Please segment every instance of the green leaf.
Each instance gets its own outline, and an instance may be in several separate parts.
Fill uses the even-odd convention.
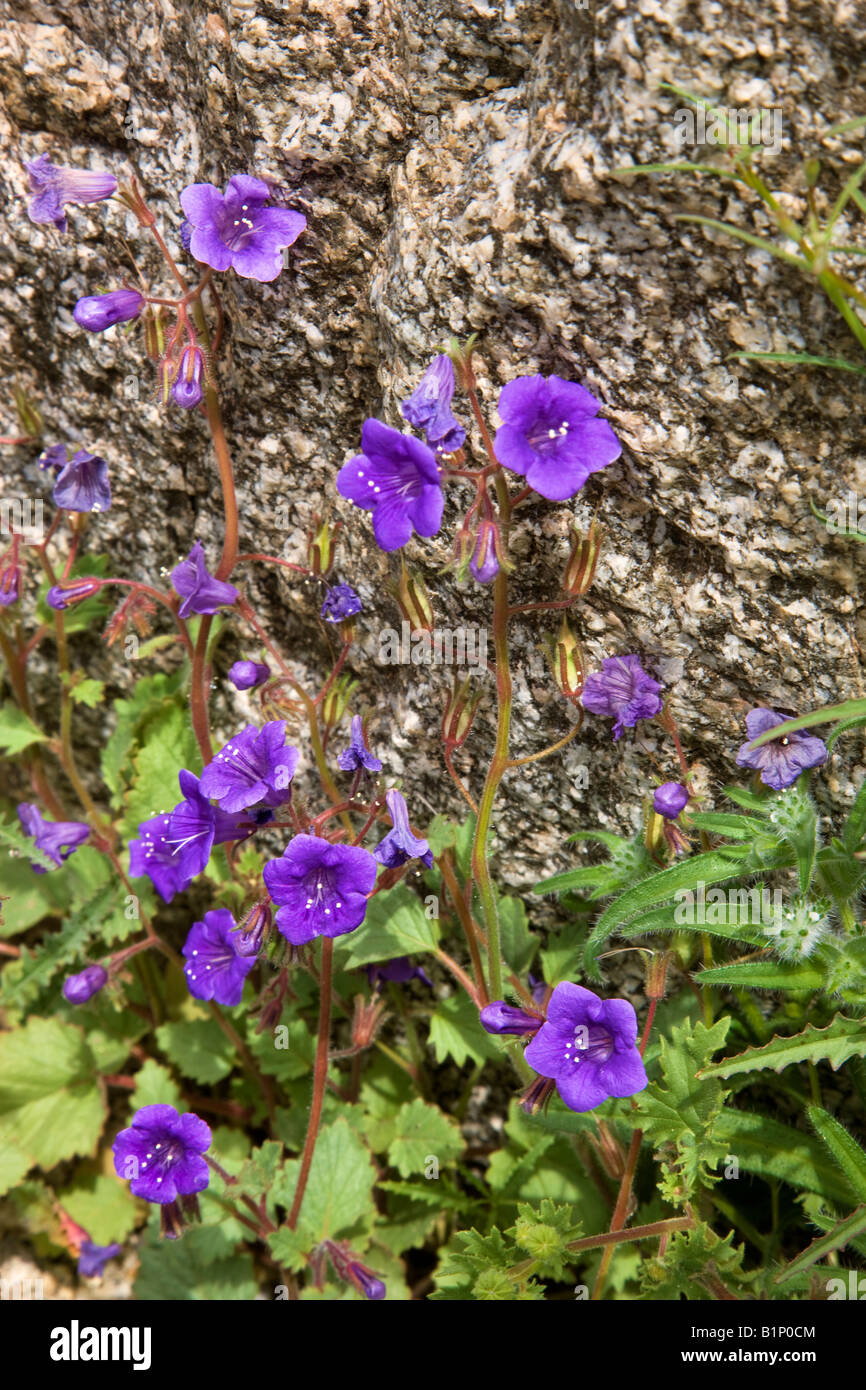
[[[811,273],[809,263],[802,257],[785,250],[779,245],[765,238],[757,236],[733,224],[694,214],[674,214],[674,221],[694,224],[722,232],[746,244],[762,250],[787,263],[795,266],[806,273]]]
[[[438,1160],[439,1168],[443,1167],[462,1153],[464,1145],[458,1125],[438,1109],[417,1098],[410,1103],[401,1107],[394,1119],[394,1136],[388,1147],[389,1159],[404,1179],[423,1172],[430,1156]]]
[[[796,1275],[830,1253],[843,1249],[847,1244],[866,1231],[866,1207],[862,1206],[837,1224],[827,1233],[818,1238],[799,1256],[786,1266],[776,1278],[775,1283],[782,1283]],[[848,1272],[839,1270],[840,1274]]]
[[[149,1057],[135,1076],[136,1084],[130,1103],[131,1113],[151,1104],[168,1104],[178,1108],[181,1098],[180,1088],[167,1068]]]
[[[370,1224],[375,1212],[372,1191],[377,1176],[364,1144],[344,1117],[322,1128],[318,1137],[299,1217],[298,1230],[308,1236],[308,1248],[324,1239],[353,1234]],[[275,1189],[275,1199],[282,1205],[290,1207],[300,1171],[300,1159],[287,1162]]]
[[[6,702],[0,708],[0,749],[4,750],[4,756],[15,755],[33,744],[46,741],[47,736],[13,702]]]
[[[759,962],[735,963],[701,970],[695,978],[698,984],[772,990],[792,990],[815,991],[823,988],[827,976],[816,964],[800,965],[781,964],[771,960]]]
[[[401,883],[374,896],[369,902],[365,919],[359,930],[347,936],[345,948],[347,955],[340,965],[341,969],[354,969],[372,962],[436,950],[437,930],[435,921],[427,917],[421,900],[405,884]]]
[[[823,1029],[810,1025],[801,1033],[789,1037],[776,1036],[764,1046],[750,1048],[742,1053],[708,1065],[698,1074],[703,1077],[716,1076],[723,1078],[770,1068],[779,1073],[787,1066],[806,1061],[814,1063],[823,1060],[828,1061],[834,1071],[852,1056],[866,1056],[866,1025],[861,1021],[838,1015]]]
[[[466,994],[453,994],[439,1003],[430,1020],[429,1040],[440,1066],[449,1056],[461,1067],[469,1060],[479,1065],[486,1060],[496,1060],[502,1056],[501,1049],[485,1031],[480,1023],[477,1009]]]
[[[496,899],[500,927],[502,956],[516,976],[524,976],[532,963],[539,946],[538,938],[530,931],[525,906],[519,898],[501,897]]]
[[[124,806],[124,833],[128,839],[135,838],[141,822],[173,807],[179,799],[178,774],[182,768],[197,772],[201,764],[200,753],[191,728],[188,710],[182,705],[171,703],[162,707],[157,718],[148,722],[143,741],[133,758],[133,783]]]
[[[95,708],[102,703],[105,689],[105,682],[90,678],[85,678],[70,686],[70,696],[75,703],[83,704],[90,708]]]
[[[859,1201],[866,1201],[866,1153],[845,1128],[831,1115],[820,1107],[813,1105],[808,1108],[808,1115],[811,1123],[825,1143],[853,1188]]]
[[[587,923],[579,920],[567,923],[562,929],[550,934],[541,953],[544,980],[549,986],[554,986],[564,981],[572,981],[580,968],[581,954],[586,939]]]
[[[156,1029],[156,1038],[160,1048],[184,1075],[201,1084],[211,1084],[229,1075],[236,1061],[234,1048],[213,1019],[168,1022]]]
[[[775,362],[782,364],[804,366],[815,366],[848,371],[859,374],[866,372],[866,366],[852,363],[842,358],[821,356],[806,353],[784,352],[738,352],[727,355],[729,360]]]
[[[310,1241],[308,1236],[297,1230],[290,1230],[286,1225],[267,1237],[268,1244],[274,1257],[280,1266],[287,1271],[300,1272],[304,1270],[307,1264]]]
[[[130,1192],[128,1184],[120,1181],[113,1175],[99,1174],[64,1190],[62,1198],[63,1206],[73,1220],[86,1229],[95,1243],[102,1244],[124,1241],[134,1229],[138,1220],[136,1203]]]
[[[842,832],[842,842],[846,849],[853,853],[859,848],[866,833],[866,779],[864,779],[859,788]]]
[[[106,1109],[102,1087],[95,1075],[95,1061],[80,1029],[55,1019],[32,1018],[26,1026],[0,1035],[0,1153],[7,1147],[10,1155],[7,1174],[24,1164],[22,1176],[34,1163],[48,1170],[63,1159],[94,1152],[104,1124]]]
[[[714,1123],[714,1135],[737,1160],[742,1169],[762,1177],[779,1179],[802,1191],[817,1193],[833,1204],[845,1207],[853,1205],[855,1200],[854,1192],[820,1141],[812,1136],[773,1119],[767,1115],[737,1110],[725,1107]]]
[[[208,1262],[201,1241],[203,1229],[189,1230],[181,1240],[173,1241],[166,1240],[141,1248],[140,1266],[135,1286],[136,1300],[168,1301],[250,1301],[256,1298],[258,1289],[254,1276],[252,1257],[245,1253]]]

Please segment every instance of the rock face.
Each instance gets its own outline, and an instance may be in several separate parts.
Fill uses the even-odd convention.
[[[555,597],[572,518],[585,525],[596,508],[609,535],[595,586],[575,617],[590,662],[636,650],[669,687],[687,751],[711,792],[731,777],[745,710],[755,702],[805,708],[858,693],[859,577],[857,543],[828,534],[809,509],[866,489],[866,457],[858,376],[730,361],[734,351],[808,351],[856,359],[859,350],[820,291],[792,266],[672,216],[697,212],[768,233],[761,207],[730,184],[691,175],[613,179],[618,166],[679,155],[685,102],[659,89],[665,79],[713,96],[728,108],[766,111],[776,139],[758,161],[795,216],[805,211],[800,164],[820,152],[830,199],[859,162],[860,133],[820,140],[829,124],[861,112],[864,9],[845,0],[820,10],[781,0],[766,5],[553,0],[369,0],[42,4],[7,4],[0,42],[3,177],[0,336],[3,372],[41,402],[48,441],[79,441],[110,461],[116,504],[96,525],[117,572],[150,579],[201,538],[214,559],[220,542],[217,474],[203,420],[160,406],[135,334],[83,335],[70,316],[75,299],[134,275],[129,252],[154,288],[165,283],[158,259],[120,207],[71,209],[67,235],[27,222],[25,160],[47,151],[60,162],[136,173],[177,249],[182,186],[247,170],[274,179],[309,224],[273,285],[222,276],[227,333],[218,369],[241,501],[242,547],[301,559],[311,516],[328,508],[346,521],[336,576],[358,587],[366,604],[354,667],[385,763],[430,813],[454,805],[438,747],[438,718],[451,672],[378,663],[382,629],[400,624],[383,586],[399,565],[374,547],[368,522],[335,497],[334,479],[371,413],[399,425],[398,405],[447,336],[479,333],[479,389],[492,416],[501,383],[522,372],[553,372],[588,384],[625,445],[623,455],[570,503],[531,505],[513,537],[517,601]],[[669,745],[653,727],[612,746],[609,723],[591,718],[566,754],[511,776],[504,789],[498,840],[503,878],[522,887],[569,861],[561,840],[579,825],[634,826],[645,790],[676,772]],[[536,645],[554,622],[516,623],[515,753],[532,752],[564,734],[571,717],[540,662]],[[248,589],[292,661],[312,673],[328,670],[329,653],[310,591],[250,565]],[[427,571],[442,627],[489,624],[490,594],[441,574],[459,512],[454,488],[440,537],[406,552]],[[34,449],[4,449],[4,495],[42,495]],[[458,764],[477,790],[491,731],[489,703]],[[857,753],[851,740],[823,778],[829,790],[849,793]],[[137,674],[92,651],[88,660],[122,692]],[[224,656],[254,655],[232,638]],[[0,428],[16,433],[10,407]],[[853,221],[836,240],[857,239]]]

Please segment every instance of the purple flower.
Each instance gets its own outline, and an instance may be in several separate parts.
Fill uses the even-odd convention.
[[[405,419],[416,428],[424,430],[429,445],[438,451],[450,453],[462,448],[467,433],[458,423],[451,410],[451,403],[455,388],[455,381],[453,363],[447,355],[441,354],[435,358],[424,374],[417,388],[401,405],[401,412]]]
[[[321,609],[321,618],[332,623],[337,623],[362,611],[362,603],[356,592],[349,586],[345,584],[338,584],[329,588]]]
[[[371,773],[382,771],[382,762],[371,753],[367,746],[364,735],[363,722],[361,716],[357,715],[352,717],[351,723],[350,746],[338,754],[338,764],[343,771],[355,771],[362,768]]]
[[[408,811],[405,800],[400,792],[392,788],[386,794],[386,800],[392,821],[392,830],[387,833],[374,851],[376,859],[387,868],[399,867],[412,859],[419,858],[426,867],[432,867],[433,855],[427,840],[413,835],[409,824]]]
[[[60,444],[55,444],[46,449],[37,461],[40,468],[44,470],[53,469],[57,471],[61,470],[68,460],[68,453],[66,447]]]
[[[502,465],[525,476],[528,485],[549,500],[562,500],[575,496],[590,474],[603,468],[620,456],[621,446],[610,424],[605,420],[596,418],[601,403],[581,385],[553,376],[521,376],[507,384],[500,393],[498,407],[503,423],[497,432],[494,444],[496,456]]]
[[[20,593],[20,582],[21,574],[17,543],[14,540],[12,545],[0,562],[0,607],[7,608],[18,600]]]
[[[232,606],[238,597],[238,590],[229,583],[214,578],[206,568],[203,546],[197,541],[184,561],[180,562],[171,572],[171,578],[174,589],[183,600],[179,609],[179,617],[184,619],[193,614],[213,615],[222,606]]]
[[[228,678],[238,690],[243,691],[255,688],[265,683],[270,677],[270,668],[264,663],[257,663],[247,660],[239,660],[234,663],[228,673]]]
[[[337,481],[338,492],[353,504],[373,512],[373,526],[376,542],[382,550],[392,551],[406,545],[414,529],[420,536],[428,537],[437,534],[441,523],[444,499],[435,456],[426,445],[412,436],[391,428],[374,419],[367,419],[362,428],[362,453],[351,459],[340,471]]]
[[[525,1059],[540,1076],[554,1079],[560,1096],[570,1109],[581,1112],[594,1108],[610,1097],[626,1097],[641,1091],[648,1083],[642,1059],[636,1045],[637,1021],[634,1009],[628,1001],[620,999],[603,1000],[589,990],[571,983],[560,983],[554,990],[548,1006],[547,1020],[525,1050]]]
[[[90,828],[87,824],[78,822],[53,822],[44,819],[36,805],[29,803],[21,803],[16,807],[19,819],[26,833],[35,839],[36,847],[58,866],[89,838]],[[47,871],[40,865],[32,864],[33,871],[41,874]]]
[[[64,210],[67,203],[87,204],[104,200],[112,196],[117,188],[117,182],[112,174],[53,165],[44,153],[27,165],[32,195],[28,210],[29,219],[35,223],[53,223],[61,232],[65,232],[67,224]]]
[[[113,1243],[107,1246],[100,1246],[89,1240],[85,1240],[80,1247],[77,1271],[79,1276],[87,1278],[102,1277],[105,1264],[111,1259],[121,1254],[122,1248],[121,1244]]]
[[[103,988],[107,982],[108,975],[105,969],[99,964],[94,964],[87,967],[78,974],[66,977],[62,989],[62,996],[70,1003],[77,1005],[86,1002]]]
[[[543,1021],[539,1016],[529,1014],[523,1010],[509,1005],[502,1001],[495,1001],[480,1011],[480,1021],[486,1032],[494,1034],[510,1034],[519,1035],[536,1032],[541,1028]]]
[[[203,398],[202,376],[204,369],[204,357],[201,349],[190,344],[184,350],[181,356],[178,372],[171,390],[172,397],[177,405],[185,409],[193,409],[199,405]]]
[[[689,802],[689,792],[683,784],[671,781],[660,785],[655,791],[653,805],[655,812],[667,819],[675,820]]]
[[[387,1292],[385,1283],[371,1270],[357,1261],[349,1262],[348,1271],[350,1279],[368,1300],[375,1301],[384,1300]]]
[[[271,193],[268,183],[250,176],[238,175],[231,178],[224,194],[209,183],[193,184],[182,192],[180,202],[191,228],[189,248],[194,258],[221,272],[233,267],[239,276],[265,282],[274,281],[282,268],[282,249],[291,245],[305,228],[307,219],[298,212],[276,207],[264,207]]]
[[[185,251],[189,254],[192,234],[192,225],[184,218],[180,224],[178,235],[182,246]]]
[[[229,909],[216,909],[205,913],[204,920],[195,922],[190,930],[183,948],[183,953],[188,962],[184,968],[189,991],[195,998],[213,1001],[221,1005],[236,1007],[241,1001],[245,979],[255,964],[255,956],[244,957],[237,952],[236,923]]]
[[[52,586],[45,595],[45,600],[48,606],[57,611],[64,611],[68,608],[94,595],[101,586],[101,581],[94,577],[83,577],[79,579],[66,581],[60,584]]]
[[[273,809],[288,800],[291,794],[291,783],[300,756],[297,748],[285,744],[285,721],[271,721],[260,729],[250,724],[224,746],[203,770],[201,781],[202,790],[207,796],[217,799],[225,812],[237,812],[260,804]]]
[[[155,1104],[140,1108],[133,1117],[131,1125],[116,1136],[113,1146],[115,1172],[122,1178],[131,1179],[130,1188],[133,1195],[161,1204],[171,1203],[180,1195],[199,1193],[208,1186],[209,1168],[203,1154],[211,1144],[211,1131],[207,1124],[192,1112],[180,1115],[172,1105]]]
[[[173,810],[148,819],[139,826],[139,837],[129,842],[131,877],[148,876],[164,901],[170,902],[175,894],[183,890],[207,865],[213,845],[239,839],[250,833],[256,826],[255,817],[230,815],[212,805],[202,791],[200,780],[184,768],[179,774],[179,785],[184,798]]]
[[[433,983],[421,966],[413,966],[409,957],[401,957],[385,962],[367,965],[365,969],[370,985],[375,989],[380,990],[384,982],[389,981],[402,984],[417,978],[429,987],[433,989]]]
[[[615,719],[613,738],[618,740],[625,728],[633,728],[640,719],[650,719],[661,711],[663,702],[659,694],[663,687],[642,669],[638,656],[632,654],[621,657],[604,658],[602,672],[590,674],[586,680],[581,700],[584,707],[594,713]]]
[[[82,328],[92,332],[102,332],[119,322],[131,321],[138,317],[145,303],[144,297],[137,291],[126,288],[95,296],[85,297],[78,300],[73,310],[73,318]]]
[[[53,500],[57,506],[69,511],[82,512],[105,512],[111,505],[111,494],[106,461],[81,449],[71,460],[62,465],[54,483]]]
[[[469,564],[470,572],[477,582],[484,584],[492,582],[501,569],[498,556],[499,542],[498,530],[494,522],[482,521],[479,526],[475,548]]]
[[[803,771],[825,764],[828,756],[827,748],[821,739],[799,730],[767,743],[756,749],[750,749],[750,743],[763,732],[788,721],[789,717],[763,706],[750,711],[745,718],[749,740],[741,746],[736,759],[737,765],[760,771],[762,783],[776,790],[782,790],[792,785]]]
[[[287,846],[282,857],[265,863],[263,871],[264,880],[272,901],[280,907],[275,919],[279,930],[292,944],[304,944],[318,935],[335,937],[355,929],[365,917],[368,897],[376,882],[376,861],[366,849],[337,843],[332,844],[321,838],[302,834],[294,837]]]

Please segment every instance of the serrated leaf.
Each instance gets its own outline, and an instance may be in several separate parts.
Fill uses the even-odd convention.
[[[721,1078],[771,1068],[778,1073],[787,1066],[806,1061],[815,1063],[822,1060],[828,1061],[834,1071],[852,1056],[866,1056],[866,1025],[861,1021],[838,1015],[823,1029],[810,1025],[801,1033],[787,1037],[776,1036],[764,1046],[750,1048],[740,1054],[706,1066],[698,1074],[702,1077],[717,1076]]]
[[[714,1135],[737,1160],[742,1169],[762,1177],[779,1179],[802,1191],[817,1193],[835,1205],[846,1207],[854,1205],[855,1195],[851,1186],[828,1155],[822,1143],[811,1135],[775,1120],[769,1116],[725,1107],[714,1123]]]
[[[258,1289],[254,1276],[252,1257],[246,1253],[210,1261],[198,1249],[194,1238],[198,1232],[191,1230],[182,1240],[161,1242],[141,1248],[141,1262],[135,1286],[136,1300],[171,1301],[249,1301],[255,1299]]]
[[[326,1238],[334,1239],[368,1225],[372,1220],[375,1210],[372,1194],[376,1173],[364,1144],[344,1117],[331,1124],[323,1126],[318,1137],[301,1208],[297,1230],[307,1237],[309,1248]],[[287,1207],[291,1205],[300,1170],[300,1160],[286,1163],[274,1193],[276,1200]]]
[[[0,708],[0,748],[5,756],[11,756],[36,743],[47,741],[46,736],[18,706],[11,702],[6,702]]]
[[[835,1158],[856,1194],[859,1201],[866,1201],[866,1153],[847,1130],[832,1116],[820,1107],[813,1105],[808,1108],[809,1120]]]
[[[236,1061],[234,1048],[213,1019],[200,1020],[188,1020],[166,1023],[156,1029],[156,1038],[160,1048],[182,1074],[201,1084],[211,1084],[229,1075]]]
[[[436,1159],[440,1168],[459,1156],[464,1146],[459,1127],[436,1107],[418,1099],[401,1107],[394,1119],[394,1135],[388,1147],[389,1159],[404,1179],[423,1172],[431,1157]]]
[[[374,896],[369,902],[365,919],[360,928],[345,938],[347,955],[340,965],[341,969],[352,969],[377,961],[436,950],[437,930],[435,921],[427,917],[420,898],[401,883]]]
[[[831,1230],[814,1241],[809,1248],[791,1262],[776,1278],[775,1283],[782,1283],[803,1271],[823,1257],[841,1249],[866,1231],[866,1207],[862,1206],[835,1225]]]
[[[135,1075],[136,1086],[130,1101],[131,1113],[151,1104],[167,1104],[179,1108],[181,1097],[180,1089],[167,1067],[149,1057]]]
[[[768,960],[764,962],[735,963],[703,969],[695,977],[697,984],[772,990],[793,990],[814,991],[824,988],[826,974],[816,965],[787,965]]]
[[[458,1066],[463,1066],[469,1060],[476,1064],[500,1058],[502,1054],[500,1049],[480,1024],[477,1008],[465,994],[455,994],[439,1002],[430,1020],[429,1041],[440,1065],[450,1056]]]
[[[297,1230],[293,1231],[284,1226],[267,1237],[268,1244],[274,1257],[280,1266],[288,1271],[299,1272],[305,1269],[310,1246],[309,1236]]]
[[[75,683],[70,686],[70,696],[75,703],[82,704],[90,708],[96,708],[103,700],[105,688],[105,682],[90,678],[85,678]]]
[[[140,823],[171,808],[181,800],[177,774],[183,768],[196,772],[201,767],[201,756],[191,728],[188,710],[181,705],[170,703],[161,708],[158,718],[149,721],[142,742],[133,758],[133,783],[125,801],[123,828],[127,838],[136,838]]]

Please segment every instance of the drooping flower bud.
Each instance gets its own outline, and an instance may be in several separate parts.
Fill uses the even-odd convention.
[[[193,409],[201,403],[203,396],[202,379],[205,367],[204,354],[197,345],[190,344],[184,350],[181,356],[177,374],[171,389],[171,394],[176,404],[185,409]]]
[[[62,611],[90,597],[97,592],[102,585],[102,581],[94,577],[84,577],[63,582],[50,588],[46,596],[46,601],[49,606],[58,611]]]
[[[560,692],[570,701],[575,703],[579,701],[585,685],[585,671],[582,649],[564,617],[557,638],[548,637],[545,642],[555,683]]]
[[[482,520],[479,526],[474,550],[469,565],[470,572],[477,582],[484,584],[492,582],[500,571],[500,553],[501,545],[497,524],[488,520]]]
[[[444,744],[450,749],[462,746],[470,732],[476,712],[482,697],[482,691],[472,691],[471,677],[466,677],[461,683],[455,675],[452,690],[448,698],[441,725],[441,731]]]
[[[91,332],[102,332],[119,322],[131,321],[139,316],[145,303],[144,297],[136,290],[126,288],[99,295],[84,297],[78,300],[73,310],[73,317],[79,326]]]
[[[362,1263],[345,1242],[337,1243],[330,1240],[324,1240],[320,1249],[327,1252],[337,1276],[351,1283],[367,1300],[378,1301],[386,1297],[386,1285],[375,1273]]]
[[[80,973],[67,977],[62,988],[63,997],[71,1004],[81,1004],[86,1002],[103,988],[107,982],[108,976],[106,970],[100,965],[94,964],[87,967]]]
[[[405,563],[401,561],[401,574],[398,584],[388,586],[388,590],[394,598],[403,617],[410,625],[411,631],[424,631],[433,632],[435,628],[435,619],[431,602],[427,588],[422,578],[416,573],[407,569]]]
[[[532,1015],[519,1008],[511,1006],[500,1000],[488,1005],[480,1011],[480,1021],[486,1032],[493,1034],[504,1034],[521,1035],[537,1032],[544,1020],[538,1016]]]
[[[564,573],[562,586],[565,593],[574,597],[579,597],[585,594],[592,585],[600,555],[604,533],[593,518],[586,536],[582,535],[576,528],[573,533],[573,545]]]
[[[237,934],[233,936],[234,948],[237,955],[245,958],[258,956],[263,944],[267,937],[272,921],[272,911],[269,901],[265,899],[254,905],[236,931]]]

